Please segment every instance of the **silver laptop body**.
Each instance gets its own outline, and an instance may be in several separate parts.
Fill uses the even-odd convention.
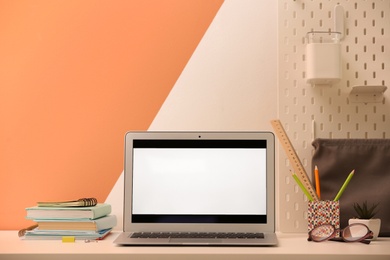
[[[278,244],[275,232],[275,200],[274,135],[270,132],[128,132],[125,137],[124,180],[124,221],[123,232],[113,242],[119,245],[152,246],[272,246]]]

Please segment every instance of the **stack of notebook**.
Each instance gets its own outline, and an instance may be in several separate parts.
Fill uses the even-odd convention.
[[[26,208],[27,214],[26,218],[35,221],[37,225],[30,229],[23,232],[25,239],[62,239],[65,237],[72,237],[75,239],[103,239],[112,229],[117,223],[116,216],[110,215],[111,211],[111,204],[97,203],[96,199],[90,198],[92,199],[81,199],[76,201],[56,202],[38,202],[37,206],[30,207]]]

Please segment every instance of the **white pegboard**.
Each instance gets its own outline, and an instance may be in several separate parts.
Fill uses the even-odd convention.
[[[279,108],[278,115],[309,176],[312,170],[311,161],[313,150],[311,143],[314,138],[390,138],[390,89],[384,93],[384,100],[379,103],[354,103],[349,100],[349,95],[354,85],[383,85],[389,87],[390,79],[390,0],[329,0],[325,1],[309,0],[279,0]],[[306,33],[312,31],[333,31],[334,26],[333,9],[338,4],[342,5],[344,9],[345,36],[341,42],[342,78],[338,83],[331,86],[312,86],[306,82],[305,73],[305,63]],[[307,232],[307,220],[306,216],[307,200],[290,176],[290,166],[283,149],[278,149],[278,184],[279,230],[283,232]]]

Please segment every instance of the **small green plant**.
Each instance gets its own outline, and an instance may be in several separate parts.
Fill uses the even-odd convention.
[[[369,207],[367,201],[364,201],[361,206],[359,203],[354,203],[353,206],[357,214],[359,219],[370,219],[374,217],[377,213],[379,211],[375,211],[379,203],[373,204]]]

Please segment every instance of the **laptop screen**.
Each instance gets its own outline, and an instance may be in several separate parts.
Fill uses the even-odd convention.
[[[266,139],[226,138],[201,138],[194,139],[158,138],[131,138],[132,174],[131,219],[132,223],[232,223],[267,224],[267,194],[274,189],[267,190],[267,170],[270,170],[267,148],[273,148],[273,143]]]

